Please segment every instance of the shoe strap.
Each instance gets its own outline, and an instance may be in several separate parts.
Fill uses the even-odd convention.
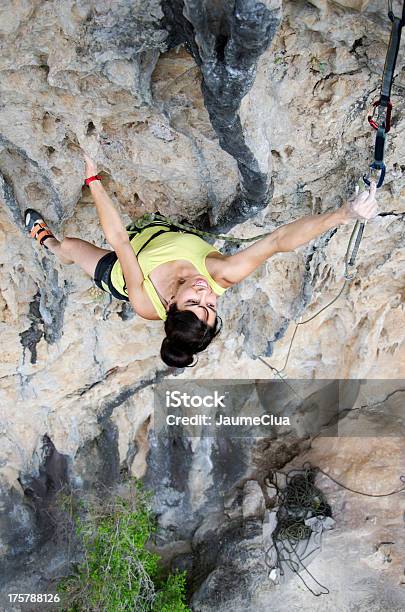
[[[50,237],[54,237],[53,233],[51,232],[44,222],[40,223],[41,222],[36,222],[31,230],[30,234],[32,238],[34,238],[39,241],[41,245],[42,245],[45,239]]]

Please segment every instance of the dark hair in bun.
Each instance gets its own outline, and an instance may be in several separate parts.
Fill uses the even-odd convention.
[[[164,327],[166,335],[161,346],[161,358],[167,365],[180,368],[190,366],[194,360],[194,354],[203,351],[220,331],[222,324],[221,319],[217,316],[213,327],[209,326],[204,322],[198,318],[196,314],[188,310],[182,311],[178,310],[176,304],[172,304],[168,311]]]

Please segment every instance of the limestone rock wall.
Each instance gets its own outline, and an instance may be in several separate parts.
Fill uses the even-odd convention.
[[[187,49],[174,40],[163,8],[157,0],[5,1],[0,8],[0,324],[2,347],[0,366],[0,463],[4,516],[18,515],[22,540],[16,547],[3,535],[0,549],[4,559],[35,548],[36,518],[22,504],[28,476],[39,474],[45,433],[68,465],[71,480],[79,486],[91,486],[96,478],[89,464],[97,464],[100,479],[118,478],[120,469],[144,476],[149,446],[147,432],[151,418],[153,384],[165,377],[202,378],[272,378],[275,374],[256,357],[260,356],[279,369],[283,366],[296,321],[314,313],[338,293],[343,282],[343,260],[351,228],[341,227],[296,252],[277,255],[241,285],[227,292],[219,306],[225,329],[189,372],[172,372],[157,357],[162,337],[161,323],[143,321],[126,306],[94,291],[91,279],[74,266],[63,266],[24,235],[21,213],[28,205],[41,210],[58,236],[75,236],[106,246],[88,190],[82,188],[84,167],[80,146],[96,158],[106,186],[126,221],[150,210],[201,223],[235,223],[235,205],[244,191],[240,160],[222,148],[201,88],[205,74]],[[233,227],[234,235],[257,235],[306,214],[331,210],[344,202],[372,160],[374,137],[365,116],[378,95],[391,24],[378,0],[357,2],[320,0],[278,3],[268,0],[266,10],[276,10],[279,22],[258,60],[256,75],[237,112],[244,147],[252,153],[269,197],[268,206],[249,218],[249,207],[242,206],[246,220]],[[404,260],[405,164],[404,136],[405,45],[399,53],[393,93],[393,126],[386,146],[387,179],[378,196],[381,215],[368,224],[358,258],[358,277],[336,304],[298,331],[285,374],[297,378],[402,378],[404,370]],[[231,14],[235,3],[228,1],[225,12]],[[213,12],[218,3],[207,2]]]

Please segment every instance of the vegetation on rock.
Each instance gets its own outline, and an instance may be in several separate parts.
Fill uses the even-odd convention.
[[[115,496],[109,492],[106,498],[95,497],[88,501],[81,500],[79,504],[80,510],[74,518],[76,534],[81,542],[83,555],[81,562],[76,565],[72,574],[62,579],[58,586],[58,592],[62,593],[66,612],[75,612],[107,610],[111,612],[127,610],[135,610],[139,612],[185,612],[189,610],[185,603],[185,585],[186,577],[184,571],[165,575],[162,569],[159,556],[147,549],[147,544],[158,528],[149,504],[149,495],[143,491],[139,482],[131,481],[128,496]]]

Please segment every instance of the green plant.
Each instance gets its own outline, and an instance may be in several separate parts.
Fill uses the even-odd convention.
[[[100,611],[112,612],[125,611],[148,612],[185,612],[189,610],[185,604],[185,573],[176,573],[163,577],[159,556],[147,549],[146,545],[157,528],[150,506],[150,497],[137,481],[131,481],[126,497],[110,495],[101,499],[93,498],[85,504],[85,510],[80,517],[75,517],[76,533],[82,543],[83,551],[83,561],[77,565],[73,574],[63,579],[58,586],[58,590],[62,595],[67,612]]]
[[[157,593],[153,609],[154,612],[188,612],[189,608],[184,604],[184,596],[186,585],[186,576],[184,571],[183,573],[170,574],[167,578],[161,589]]]

